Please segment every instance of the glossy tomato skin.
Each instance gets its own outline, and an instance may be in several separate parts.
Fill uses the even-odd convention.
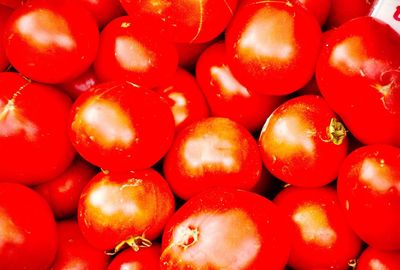
[[[131,17],[143,18],[152,17],[162,22],[164,28],[171,33],[174,41],[182,43],[201,43],[209,41],[215,38],[224,31],[232,17],[237,5],[237,0],[183,0],[174,0],[170,1],[158,0],[155,1],[151,0],[121,0],[122,5]]]
[[[75,100],[83,93],[87,91],[91,88],[96,84],[100,83],[92,67],[91,66],[88,70],[82,73],[77,77],[69,81],[67,81],[57,86],[65,92],[74,100]]]
[[[60,83],[72,79],[89,68],[96,56],[99,38],[99,33],[96,22],[92,15],[82,5],[66,0],[56,0],[52,1],[44,0],[31,0],[16,10],[9,19],[5,30],[4,39],[4,44],[7,56],[11,64],[20,72],[31,79],[46,83]]]
[[[400,63],[400,57],[398,50],[400,43],[400,36],[389,26],[371,17],[360,17],[346,23],[333,31],[327,36],[326,43],[321,52],[316,71],[316,77],[321,93],[330,105],[340,116],[351,133],[364,144],[374,144],[378,143],[400,145],[400,87],[400,74],[398,70]]]
[[[95,248],[89,244],[83,236],[76,221],[67,219],[57,223],[58,245],[57,254],[50,269],[55,270],[75,269],[76,270],[106,270],[109,262],[109,256],[102,251]]]
[[[75,155],[75,151],[68,137],[68,117],[72,103],[68,96],[56,89],[45,85],[28,81],[17,73],[3,72],[0,76],[0,146],[2,154],[0,165],[0,182],[17,182],[30,185],[42,183],[55,177],[66,169],[72,161]]]
[[[245,127],[251,132],[256,132],[260,130],[269,115],[284,99],[276,96],[262,95],[248,89],[239,82],[232,74],[227,62],[225,46],[224,42],[218,42],[207,48],[201,55],[196,64],[196,78],[200,85],[206,97],[213,116],[220,117],[226,117],[239,123]]]
[[[169,105],[174,116],[176,130],[177,132],[183,128],[194,122],[209,116],[209,109],[204,96],[194,76],[187,71],[181,68],[178,68],[174,76],[168,82],[153,89],[165,97]]]
[[[94,65],[96,74],[101,81],[126,80],[139,85],[150,87],[156,86],[171,78],[176,71],[178,60],[176,49],[171,41],[161,36],[157,28],[150,23],[145,21],[135,20],[128,16],[122,16],[111,21],[103,30],[101,34],[99,51]]]
[[[347,218],[354,231],[368,244],[373,247],[384,250],[396,250],[400,249],[400,217],[398,214],[400,210],[400,149],[389,145],[371,145],[358,148],[349,155],[344,162],[339,175],[338,182],[338,195]]]
[[[72,109],[70,120],[70,134],[71,140],[78,152],[88,161],[104,169],[122,171],[136,169],[142,169],[150,167],[160,160],[167,151],[172,142],[175,130],[174,118],[167,102],[158,94],[152,91],[128,82],[110,82],[94,86],[90,91],[83,94],[76,100]]]
[[[5,30],[6,21],[11,14],[13,10],[13,9],[7,6],[0,4],[0,37],[2,36]],[[9,64],[9,62],[6,55],[4,46],[2,41],[0,38],[0,72],[5,70]]]
[[[78,213],[78,222],[81,230],[86,239],[95,247],[104,251],[110,251],[115,252],[127,245],[131,245],[136,248],[135,244],[140,246],[144,238],[148,240],[153,240],[160,235],[168,218],[170,217],[174,210],[175,204],[173,195],[167,183],[161,175],[151,168],[146,170],[125,172],[113,172],[107,173],[101,172],[94,177],[83,190],[79,204]],[[123,246],[118,247],[119,243]]]
[[[237,11],[226,33],[226,43],[228,63],[233,75],[245,86],[262,94],[285,95],[294,92],[306,84],[312,78],[320,48],[321,38],[321,30],[319,24],[312,14],[307,12],[300,6],[287,1],[261,1],[250,5],[245,5]]]
[[[0,269],[5,270],[25,269],[36,270],[47,270],[56,255],[57,247],[57,239],[56,224],[52,213],[49,207],[43,198],[29,188],[20,184],[12,183],[0,183],[0,223],[2,228],[0,232]]]
[[[362,253],[358,259],[356,269],[359,270],[378,270],[382,269],[389,270],[393,270],[400,269],[400,251],[384,251],[370,247],[367,247]]]
[[[305,95],[288,100],[277,108],[270,116],[267,120],[260,134],[259,141],[261,155],[265,166],[271,173],[281,180],[287,183],[298,186],[316,187],[325,185],[333,181],[337,176],[341,165],[347,154],[348,146],[348,142],[344,126],[341,125],[337,117],[322,97],[314,95]],[[328,132],[331,128],[332,133]]]
[[[332,0],[330,11],[328,15],[327,22],[327,27],[332,28],[338,27],[345,23],[345,22],[349,21],[358,17],[365,16],[369,14],[373,1],[367,0],[354,0],[350,2],[345,0]]]
[[[141,248],[138,252],[131,249],[127,249],[116,255],[109,265],[107,270],[155,270],[160,268],[160,264],[161,248],[160,244],[156,243],[152,243],[151,247],[145,248]]]
[[[247,130],[242,126],[233,121],[226,118],[216,117],[210,117],[205,119],[198,121],[190,125],[177,134],[170,149],[165,157],[163,167],[164,174],[174,193],[181,198],[186,200],[203,191],[211,187],[219,186],[232,187],[250,190],[257,185],[260,180],[262,167],[261,160],[258,150],[257,142]]]
[[[222,269],[226,268],[237,269],[283,269],[287,262],[291,244],[290,240],[291,232],[289,228],[289,222],[286,218],[271,201],[259,195],[245,191],[226,188],[215,188],[194,197],[184,204],[171,218],[165,228],[162,241],[161,269]]]
[[[275,197],[274,201],[281,210],[288,215],[294,228],[293,242],[288,265],[295,269],[347,269],[350,262],[354,261],[361,250],[362,242],[352,230],[345,218],[340,205],[335,188],[330,187],[312,188],[302,188],[293,186],[284,189]]]
[[[98,171],[96,167],[85,161],[78,156],[69,167],[62,173],[53,179],[50,180],[35,187],[35,191],[36,191],[45,198],[49,205],[51,207],[56,218],[60,219],[70,217],[76,214],[81,193],[84,187],[94,175],[96,175]]]

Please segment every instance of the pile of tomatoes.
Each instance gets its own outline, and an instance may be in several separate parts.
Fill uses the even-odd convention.
[[[95,270],[178,269],[400,269],[400,35],[385,23],[369,16],[372,2],[363,0],[91,0],[2,0],[0,7],[0,270],[91,269]]]

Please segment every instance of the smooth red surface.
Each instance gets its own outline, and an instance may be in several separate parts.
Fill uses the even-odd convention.
[[[114,258],[108,266],[107,270],[155,270],[160,268],[160,264],[161,248],[160,244],[154,242],[151,247],[138,249],[140,251],[134,251],[133,249],[129,248],[120,253],[116,256]]]
[[[57,86],[64,91],[74,100],[80,96],[83,93],[87,91],[96,84],[98,84],[99,80],[96,75],[92,67],[91,66],[88,70],[82,73],[77,77],[69,81],[67,81]]]
[[[370,0],[354,0],[350,2],[347,0],[332,0],[331,6],[327,21],[327,27],[332,28],[338,27],[348,21],[355,18],[368,15],[374,1]]]
[[[370,247],[367,247],[362,253],[358,259],[357,264],[357,270],[382,270],[380,269],[389,270],[393,270],[400,269],[400,251],[384,251]]]
[[[2,36],[5,30],[6,21],[11,14],[13,10],[13,9],[7,6],[0,4],[0,37]],[[2,41],[0,38],[0,72],[5,70],[8,67],[9,63],[9,62],[6,55],[4,46]]]
[[[83,4],[92,14],[95,18],[99,27],[102,28],[108,23],[112,20],[116,18],[125,14],[125,12],[121,5],[120,0],[73,0]]]

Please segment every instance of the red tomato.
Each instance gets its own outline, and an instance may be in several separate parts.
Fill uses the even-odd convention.
[[[367,247],[360,256],[357,262],[356,270],[395,270],[400,269],[400,251],[384,251],[370,247]]]
[[[359,148],[354,151],[346,158],[341,169],[338,180],[338,194],[351,226],[360,237],[363,240],[372,247],[384,250],[400,250],[400,149],[392,146],[384,145],[371,145]]]
[[[0,0],[0,4],[3,5],[7,6],[13,9],[15,9],[19,7],[24,4],[25,1],[26,3],[26,0]]]
[[[288,265],[295,269],[301,270],[316,269],[347,269],[350,262],[355,260],[361,249],[362,242],[351,229],[344,216],[338,200],[336,190],[330,187],[316,188],[310,188],[288,187],[282,191],[275,197],[274,201],[282,211],[288,215],[292,222],[294,229],[293,242]]]
[[[237,0],[172,0],[168,1],[162,0],[121,0],[122,5],[130,16],[142,18],[150,17],[155,18],[163,23],[163,28],[172,33],[175,42],[188,43],[200,43],[209,41],[215,38],[224,31],[232,17],[237,4]]]
[[[270,114],[283,100],[281,97],[262,95],[251,91],[241,84],[232,74],[227,64],[227,60],[225,54],[225,44],[222,42],[218,42],[206,49],[199,58],[196,67],[196,77],[206,97],[213,116],[226,117],[238,122],[252,132],[259,131],[267,118]]]
[[[64,171],[71,163],[75,155],[75,151],[69,140],[67,131],[68,127],[67,122],[71,106],[71,102],[67,95],[58,90],[45,85],[28,81],[17,73],[3,72],[0,76],[0,147],[1,151],[0,174],[0,182],[17,182],[25,184],[38,184],[50,180]]]
[[[332,1],[330,10],[327,21],[327,27],[332,28],[337,27],[350,20],[359,17],[364,16],[368,14],[372,5],[374,1],[370,0],[354,0],[350,1],[346,0],[330,0]]]
[[[57,241],[56,224],[52,213],[49,207],[43,198],[29,188],[19,184],[7,183],[0,183],[0,269],[5,270],[27,269],[32,270],[43,270],[48,269],[56,254],[57,248]]]
[[[271,173],[281,180],[292,185],[314,187],[326,185],[337,177],[341,165],[346,156],[348,148],[348,142],[344,126],[339,122],[336,116],[325,101],[319,96],[309,95],[306,95],[291,99],[278,107],[267,120],[261,132],[259,139],[261,154],[265,166]]]
[[[141,249],[137,251],[130,249],[125,250],[117,255],[111,262],[107,270],[155,270],[160,268],[161,245],[153,243],[150,247]]]
[[[237,11],[226,33],[226,43],[228,63],[233,75],[244,85],[250,89],[263,94],[284,95],[296,91],[306,84],[312,77],[320,48],[321,32],[320,27],[313,15],[304,10],[301,6],[292,4],[288,1],[262,1],[249,5],[245,5]]]
[[[400,146],[400,74],[399,70],[400,62],[400,36],[389,26],[370,17],[361,17],[348,22],[330,33],[326,39],[326,46],[323,47],[317,67],[316,77],[321,93],[333,109],[337,112],[353,135],[364,144],[371,144],[382,143]]]
[[[233,121],[226,118],[211,117],[196,122],[190,125],[177,134],[171,147],[164,159],[164,174],[172,189],[176,195],[185,200],[211,187],[219,186],[241,188],[241,189],[250,190],[256,186],[260,180],[262,166],[257,144],[256,140],[252,136],[245,128]]]
[[[159,34],[156,28],[138,20],[134,20],[130,17],[124,16],[113,20],[102,30],[99,51],[94,65],[96,74],[103,81],[126,80],[136,84],[151,87],[164,83],[167,79],[171,78],[176,71],[178,59],[177,53],[173,43]]]
[[[177,50],[179,59],[179,66],[191,71],[194,70],[197,61],[202,52],[209,46],[214,42],[212,41],[204,43],[175,43],[175,46]]]
[[[76,100],[72,109],[70,124],[71,129],[70,136],[75,147],[82,156],[90,162],[104,169],[117,170],[126,170],[147,168],[152,166],[164,156],[172,142],[175,128],[173,115],[168,104],[159,94],[128,82],[111,82],[94,86],[90,91],[83,94]]]
[[[157,92],[166,98],[174,116],[176,129],[177,131],[198,120],[205,118],[209,116],[209,111],[207,103],[203,94],[199,87],[195,78],[188,72],[183,69],[179,68],[175,74],[169,82],[154,89]]]
[[[2,36],[5,30],[6,21],[11,14],[13,10],[7,6],[3,5],[0,4],[0,37]],[[5,49],[2,41],[0,38],[0,72],[4,70],[8,67],[9,63],[9,62],[6,56]]]
[[[65,220],[57,223],[57,230],[59,242],[58,243],[58,251],[50,269],[53,270],[64,270],[68,269],[81,270],[106,270],[108,265],[109,257],[103,251],[96,249],[88,243],[82,234],[75,220]]]
[[[17,9],[11,16],[6,27],[4,37],[4,44],[7,56],[11,64],[20,72],[31,79],[47,83],[60,83],[72,79],[88,69],[93,62],[97,53],[99,35],[96,22],[90,13],[82,6],[71,1],[65,0],[32,0]]]
[[[58,85],[59,88],[67,93],[71,98],[75,100],[78,97],[83,93],[87,91],[94,86],[94,85],[99,83],[99,81],[92,67],[86,71],[75,78],[62,84]]]
[[[290,248],[290,239],[289,222],[270,200],[253,193],[231,189],[219,188],[203,193],[193,198],[183,205],[171,218],[165,228],[162,241],[161,269],[260,269],[279,270],[283,269],[287,262]]]
[[[113,253],[118,251],[126,246],[130,246],[136,249],[143,245],[150,245],[149,240],[154,240],[160,235],[168,218],[170,217],[174,210],[174,198],[170,189],[167,183],[159,173],[152,169],[145,169],[147,170],[124,172],[120,173],[113,172],[107,173],[101,172],[92,179],[82,192],[78,210],[78,222],[82,232],[86,239],[94,246],[99,249]]]
[[[35,187],[35,190],[44,197],[52,209],[56,218],[65,218],[76,214],[79,200],[83,188],[92,177],[97,174],[97,169],[93,166],[80,158],[76,158],[75,160],[63,173],[52,179]]]

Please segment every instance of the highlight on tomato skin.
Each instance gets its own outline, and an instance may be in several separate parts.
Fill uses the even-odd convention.
[[[264,197],[247,191],[228,188],[213,188],[194,197],[188,201],[174,213],[166,225],[162,239],[161,269],[221,269],[225,268],[240,269],[264,269],[279,270],[283,269],[287,262],[291,245],[291,234],[289,222],[273,203]]]
[[[357,261],[356,268],[358,270],[371,270],[385,269],[394,270],[400,268],[400,251],[385,251],[374,248],[369,246],[362,252]]]

